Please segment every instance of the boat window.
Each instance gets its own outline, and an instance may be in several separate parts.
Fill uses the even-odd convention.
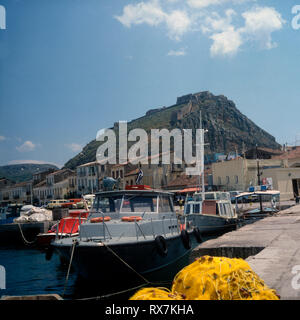
[[[199,214],[200,212],[200,204],[194,204],[194,208],[193,213]]]
[[[98,209],[100,210],[104,213],[116,212],[120,212],[120,209],[122,200],[122,196],[120,195],[118,196],[113,196],[99,197],[95,199],[94,204],[94,209]]]
[[[215,197],[214,193],[206,193],[205,195],[205,199],[208,200],[214,200],[215,198]]]
[[[196,195],[194,195],[194,201],[202,201],[202,195],[198,194]]]
[[[172,205],[170,199],[170,197],[168,196],[160,196],[159,199],[159,212],[171,212],[172,210]]]
[[[233,213],[231,205],[228,203],[226,205],[225,203],[226,211],[226,215],[229,217],[233,217]]]
[[[224,216],[224,211],[223,204],[221,203],[219,203],[219,214],[220,216]]]
[[[130,212],[142,213],[145,212],[157,212],[157,196],[125,196],[121,210],[121,212],[125,213]]]
[[[184,215],[185,214],[190,214],[190,209],[191,205],[189,204],[188,203],[185,207]]]

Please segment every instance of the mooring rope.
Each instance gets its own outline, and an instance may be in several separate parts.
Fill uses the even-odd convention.
[[[67,286],[68,281],[69,277],[70,269],[72,264],[73,258],[75,247],[77,243],[77,240],[73,240],[72,249],[71,255],[68,268],[67,274],[64,287],[63,296],[64,298],[66,288]]]
[[[145,281],[146,284],[150,284],[150,282],[144,277],[133,268],[118,255],[108,246],[106,245],[102,242],[101,243],[112,253],[122,262],[130,269],[135,273],[141,278]]]
[[[23,240],[25,244],[31,245],[32,244],[36,242],[36,238],[35,240],[30,242],[31,241],[26,240],[25,236],[24,235],[20,224],[18,222],[17,224],[18,226]]]
[[[74,300],[98,300],[108,298],[117,295],[125,293],[142,288],[148,285],[157,285],[169,284],[169,286],[172,282],[172,280],[168,281],[162,281],[157,283],[155,282],[149,282],[149,284],[144,284],[134,287],[120,291],[104,295],[100,296],[84,298],[79,298]]]

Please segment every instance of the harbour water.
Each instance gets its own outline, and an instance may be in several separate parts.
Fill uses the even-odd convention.
[[[6,289],[0,291],[0,296],[25,295],[50,294],[58,294],[65,299],[86,299],[95,297],[119,299],[128,299],[137,289],[130,290],[120,294],[113,294],[124,290],[124,285],[121,290],[118,285],[112,281],[107,285],[103,286],[102,279],[105,279],[105,275],[99,275],[99,279],[93,283],[88,283],[83,279],[78,276],[75,270],[71,267],[67,283],[66,280],[68,269],[68,264],[62,264],[58,255],[54,252],[51,260],[46,260],[46,256],[44,252],[35,248],[19,247],[0,247],[0,265],[4,266],[6,271]],[[152,278],[146,278],[151,282],[149,286],[159,286],[170,287],[173,278],[178,271],[189,263],[189,254],[184,259],[180,260],[177,264],[172,266],[172,269],[166,270],[160,274],[154,274]],[[125,283],[125,289],[134,288],[140,285],[145,285],[143,279],[137,277],[137,283]],[[205,241],[212,238],[216,238],[218,236],[211,236],[202,240]]]

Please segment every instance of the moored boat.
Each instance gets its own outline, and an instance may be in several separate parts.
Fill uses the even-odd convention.
[[[124,281],[129,274],[146,276],[175,264],[181,259],[188,256],[192,248],[193,229],[184,224],[179,222],[173,207],[172,197],[171,193],[133,186],[129,190],[107,191],[97,193],[87,222],[79,226],[79,233],[78,237],[55,240],[52,245],[63,259],[71,260],[72,264],[82,276],[88,279],[113,279],[110,281]]]
[[[238,218],[235,212],[231,203],[230,196],[228,192],[205,192],[203,193],[195,193],[191,199],[187,199],[184,210],[184,215],[187,219],[187,221],[192,222],[192,224],[200,230],[201,235],[216,234],[232,230],[236,228],[238,220]]]

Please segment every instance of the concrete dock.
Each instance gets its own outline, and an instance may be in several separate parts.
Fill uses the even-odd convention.
[[[197,257],[204,255],[234,257],[246,259],[251,267],[265,282],[270,288],[275,289],[280,296],[282,300],[300,300],[300,205],[296,205],[279,213],[275,216],[265,218],[254,223],[246,225],[238,230],[230,232],[216,239],[206,241],[194,249],[191,255],[191,263]]]

